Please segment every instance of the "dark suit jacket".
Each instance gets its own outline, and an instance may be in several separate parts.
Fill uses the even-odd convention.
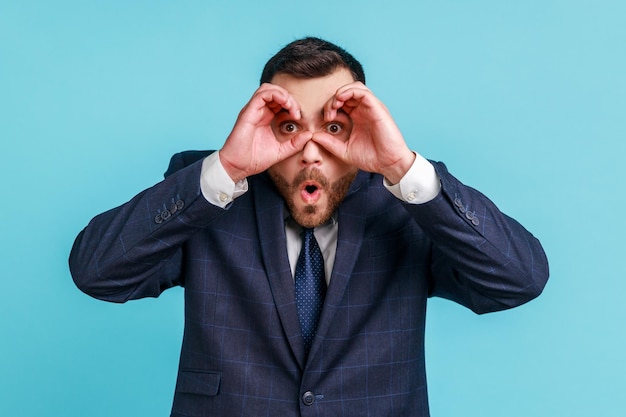
[[[441,296],[455,301],[481,314],[523,304],[541,293],[548,276],[547,261],[539,242],[518,223],[500,212],[485,196],[455,180],[441,163],[434,163],[443,188],[439,196],[424,205],[408,205],[396,199],[383,187],[381,176],[360,171],[338,211],[339,226],[336,259],[318,329],[310,354],[305,357],[296,308],[293,281],[288,261],[283,220],[284,203],[266,174],[249,177],[249,191],[224,210],[209,204],[200,192],[199,179],[203,152],[175,154],[165,180],[139,194],[128,203],[95,217],[76,239],[70,258],[71,273],[80,289],[97,298],[117,302],[144,297],[154,297],[175,284],[185,286],[185,328],[172,416],[355,416],[429,416],[424,363],[424,328],[427,296]]]

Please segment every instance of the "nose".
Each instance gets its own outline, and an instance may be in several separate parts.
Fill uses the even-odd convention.
[[[319,166],[322,162],[323,159],[322,156],[323,151],[320,145],[313,141],[314,140],[309,140],[306,144],[301,152],[301,165],[304,167],[315,166]]]

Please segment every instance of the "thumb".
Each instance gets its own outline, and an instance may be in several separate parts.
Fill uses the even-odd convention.
[[[346,142],[339,140],[331,135],[321,132],[319,132],[312,136],[312,140],[321,146],[329,152],[341,160],[344,161],[347,154],[347,147]]]
[[[303,149],[306,144],[312,137],[312,133],[307,131],[298,134],[294,136],[289,140],[285,142],[281,143],[279,150],[279,159],[283,160],[292,156]]]

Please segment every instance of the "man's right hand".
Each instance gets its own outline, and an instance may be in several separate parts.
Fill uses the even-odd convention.
[[[234,127],[219,153],[220,161],[228,174],[235,183],[249,176],[262,172],[273,165],[299,152],[311,138],[312,134],[306,131],[292,137],[289,141],[283,142],[278,141],[272,129],[272,122],[276,114],[281,111],[287,111],[294,120],[299,120],[301,116],[299,106],[295,99],[283,88],[276,85],[266,83],[260,86],[249,101],[240,112]]]

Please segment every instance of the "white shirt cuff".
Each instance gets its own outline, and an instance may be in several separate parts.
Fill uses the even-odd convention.
[[[235,199],[245,193],[248,189],[248,183],[246,178],[235,183],[226,172],[219,158],[219,151],[216,151],[205,158],[202,164],[200,183],[201,192],[207,201],[216,206],[224,208]]]
[[[441,187],[440,181],[432,164],[420,155],[415,152],[416,158],[412,166],[398,184],[392,185],[385,179],[383,181],[384,186],[396,197],[405,202],[412,204],[420,204],[425,203],[433,199],[439,194]]]

